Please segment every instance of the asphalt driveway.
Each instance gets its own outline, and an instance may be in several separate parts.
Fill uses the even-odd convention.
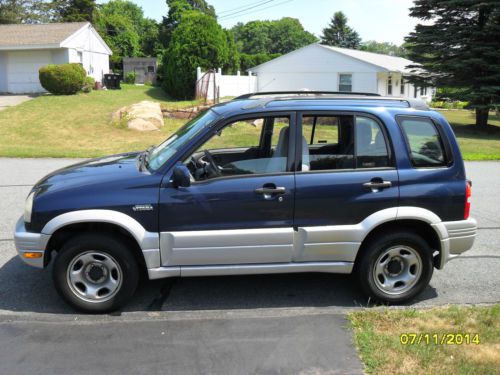
[[[87,316],[77,315],[62,302],[53,289],[49,270],[36,270],[24,265],[15,255],[12,233],[14,223],[23,211],[24,200],[31,186],[46,173],[78,160],[50,159],[0,159],[0,287],[0,345],[4,348],[0,353],[0,373],[27,373],[35,371],[57,373],[72,367],[73,373],[215,373],[219,374],[248,373],[360,373],[362,368],[353,348],[351,335],[346,328],[345,312],[368,304],[350,276],[313,274],[199,278],[143,281],[135,298],[123,311],[112,315]],[[500,184],[500,162],[472,162],[466,164],[468,177],[473,180],[472,215],[478,219],[479,233],[474,248],[463,256],[451,261],[444,270],[435,272],[430,285],[420,298],[409,306],[417,307],[441,305],[453,303],[500,303],[500,215],[500,196],[497,191]],[[42,360],[55,354],[53,361]],[[113,356],[108,362],[106,355]]]
[[[29,100],[30,100],[36,97],[36,95],[0,95],[0,111],[9,107],[17,105]]]

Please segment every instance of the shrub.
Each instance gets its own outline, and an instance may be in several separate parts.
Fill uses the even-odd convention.
[[[39,79],[43,88],[49,92],[56,95],[71,95],[75,94],[81,90],[84,84],[86,72],[82,65],[77,63],[71,63],[67,64],[53,65],[53,64],[42,67],[39,71]]]
[[[84,81],[84,86],[83,84],[82,91],[85,93],[89,93],[93,90],[95,85],[95,81],[93,77],[87,76]]]
[[[136,79],[136,73],[131,71],[126,73],[124,79],[125,83],[130,84],[134,84]]]

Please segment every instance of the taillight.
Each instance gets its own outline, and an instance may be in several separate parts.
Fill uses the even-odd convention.
[[[470,204],[471,194],[471,183],[472,182],[468,181],[466,183],[466,191],[465,204],[464,215],[464,219],[468,219],[469,218],[470,210],[471,202]]]

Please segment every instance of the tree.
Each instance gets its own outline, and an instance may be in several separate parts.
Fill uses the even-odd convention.
[[[157,23],[151,19],[145,18],[142,8],[131,1],[121,0],[112,0],[100,6],[95,18],[95,25],[100,34],[113,51],[111,58],[111,62],[114,68],[120,70],[121,68],[123,57],[157,56],[160,52],[162,47],[159,41],[159,28]]]
[[[216,18],[216,15],[214,7],[210,5],[204,0],[165,0],[169,9],[166,17],[164,17],[160,27],[160,38],[162,45],[166,48],[168,47],[173,31],[180,21],[182,14],[187,11],[193,10],[198,11],[211,17]]]
[[[321,43],[323,44],[345,48],[357,49],[360,46],[361,40],[357,32],[347,25],[348,20],[344,13],[338,10],[333,16],[328,26],[323,29],[323,34],[321,37]]]
[[[60,20],[64,22],[79,22],[84,21],[93,22],[95,13],[97,6],[95,0],[55,0],[60,17]]]
[[[299,20],[294,18],[285,17],[279,20],[274,21],[270,21],[269,34],[271,41],[271,45],[269,49],[269,53],[274,54],[278,53],[283,54],[290,52],[309,44],[317,42],[319,40],[312,34],[305,30]]]
[[[476,124],[481,127],[487,126],[489,111],[500,99],[500,2],[492,0],[473,1],[469,0],[451,0],[447,1],[429,0],[416,0],[410,11],[411,16],[428,22],[424,24],[418,24],[413,32],[407,38],[410,59],[417,62],[431,74],[430,81],[437,85],[464,89],[462,100],[467,100],[476,111]]]
[[[378,42],[373,40],[369,40],[371,41],[362,42],[359,49],[364,51],[390,55],[390,56],[407,57],[407,51],[404,45],[400,46],[387,42]]]
[[[226,34],[214,18],[198,11],[188,11],[183,13],[180,21],[173,31],[170,44],[163,58],[164,76],[163,86],[167,93],[178,99],[193,99],[196,79],[196,68],[200,67],[206,70],[225,66],[229,61],[229,57]]]
[[[241,23],[236,24],[231,30],[233,33],[240,52],[248,54],[284,54],[309,44],[316,42],[317,38],[312,34],[304,30],[302,25],[299,20],[292,18],[286,17],[279,20],[267,21],[252,21],[245,24]]]
[[[48,23],[54,19],[54,8],[52,0],[48,1],[40,0],[0,0],[0,24],[32,23]]]
[[[271,39],[269,35],[269,25],[270,21],[251,21],[245,24],[239,23],[232,28],[233,33],[240,52],[248,54],[269,53],[269,48],[271,43]]]

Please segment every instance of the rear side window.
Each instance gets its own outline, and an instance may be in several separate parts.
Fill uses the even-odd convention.
[[[410,157],[412,162],[415,167],[433,167],[446,165],[446,160],[442,140],[436,127],[430,119],[424,118],[410,117],[412,118],[400,118],[399,122],[407,140],[408,145],[410,149]]]
[[[356,133],[355,137],[356,141],[356,150],[357,168],[372,168],[389,167],[390,165],[388,149],[384,135],[379,123],[371,118],[358,116],[356,118]]]

